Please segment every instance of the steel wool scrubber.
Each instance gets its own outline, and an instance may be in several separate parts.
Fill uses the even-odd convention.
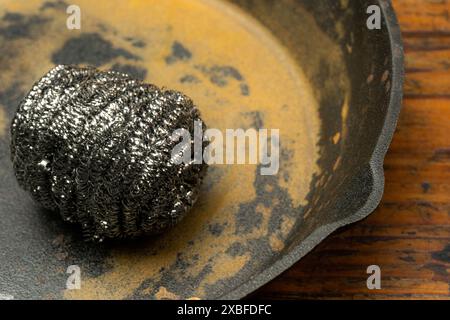
[[[89,240],[101,241],[106,238],[124,238],[159,233],[174,225],[190,208],[196,200],[198,189],[206,170],[206,164],[174,163],[171,156],[172,151],[177,142],[171,138],[173,132],[180,128],[188,129],[193,137],[194,121],[201,121],[199,112],[188,97],[176,91],[163,90],[120,73],[100,71],[94,68],[59,65],[46,74],[31,90],[21,102],[11,125],[11,156],[17,180],[22,187],[31,193],[34,199],[46,208],[59,211],[65,221],[80,224],[85,238]]]

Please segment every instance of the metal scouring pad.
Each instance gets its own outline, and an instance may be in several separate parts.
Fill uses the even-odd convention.
[[[176,91],[160,89],[153,85],[143,83],[125,74],[100,71],[94,68],[59,65],[50,71],[36,83],[20,104],[11,125],[11,156],[17,180],[22,187],[31,193],[34,199],[46,208],[58,211],[64,220],[79,224],[86,239],[100,241],[106,238],[125,238],[160,233],[178,222],[191,207],[197,198],[198,189],[206,170],[206,164],[182,163],[177,165],[172,158],[172,150],[178,142],[171,138],[173,133],[178,128],[187,129],[193,138],[195,121],[201,121],[199,111],[188,97]]]

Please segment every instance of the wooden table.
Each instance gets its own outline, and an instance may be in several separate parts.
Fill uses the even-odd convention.
[[[365,220],[336,232],[289,270],[254,294],[251,298],[302,299],[330,298],[335,299],[450,299],[449,285],[450,281],[450,0],[393,0],[402,29],[406,55],[406,75],[404,103],[398,127],[385,162],[386,187],[384,197],[378,209]],[[381,267],[381,290],[368,290],[366,284],[367,276],[366,267],[374,264]]]

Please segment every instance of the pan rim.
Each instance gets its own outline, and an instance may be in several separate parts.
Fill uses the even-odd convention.
[[[373,181],[372,189],[364,205],[357,211],[348,217],[339,221],[319,227],[315,230],[303,241],[280,259],[264,270],[233,289],[233,290],[217,298],[219,300],[234,300],[243,298],[254,291],[272,280],[291,267],[332,233],[343,226],[362,220],[374,211],[379,204],[382,198],[384,190],[384,174],[383,163],[397,125],[402,103],[403,94],[404,66],[403,44],[400,27],[391,0],[377,0],[378,4],[381,8],[388,32],[392,65],[390,72],[392,75],[392,86],[385,118],[382,128],[368,165]]]

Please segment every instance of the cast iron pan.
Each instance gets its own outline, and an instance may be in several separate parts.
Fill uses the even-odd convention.
[[[390,1],[361,0],[271,1],[267,0],[77,1],[82,13],[81,30],[67,30],[66,25],[68,3],[61,1],[8,1],[0,3],[0,176],[0,295],[17,298],[66,299],[169,299],[242,298],[291,266],[337,228],[364,218],[377,206],[383,191],[383,159],[394,131],[401,104],[403,55],[399,30]],[[63,223],[57,214],[43,210],[17,185],[9,157],[9,124],[18,103],[34,82],[53,66],[62,63],[94,66],[122,71],[149,82],[183,91],[195,101],[209,127],[222,129],[231,128],[280,129],[280,167],[277,175],[261,175],[259,165],[215,165],[210,167],[199,200],[192,211],[177,227],[162,236],[125,242],[85,243],[76,227]],[[368,30],[366,8],[372,3],[382,8],[382,29]],[[66,287],[69,265],[77,265],[81,271],[81,289],[71,290]]]

